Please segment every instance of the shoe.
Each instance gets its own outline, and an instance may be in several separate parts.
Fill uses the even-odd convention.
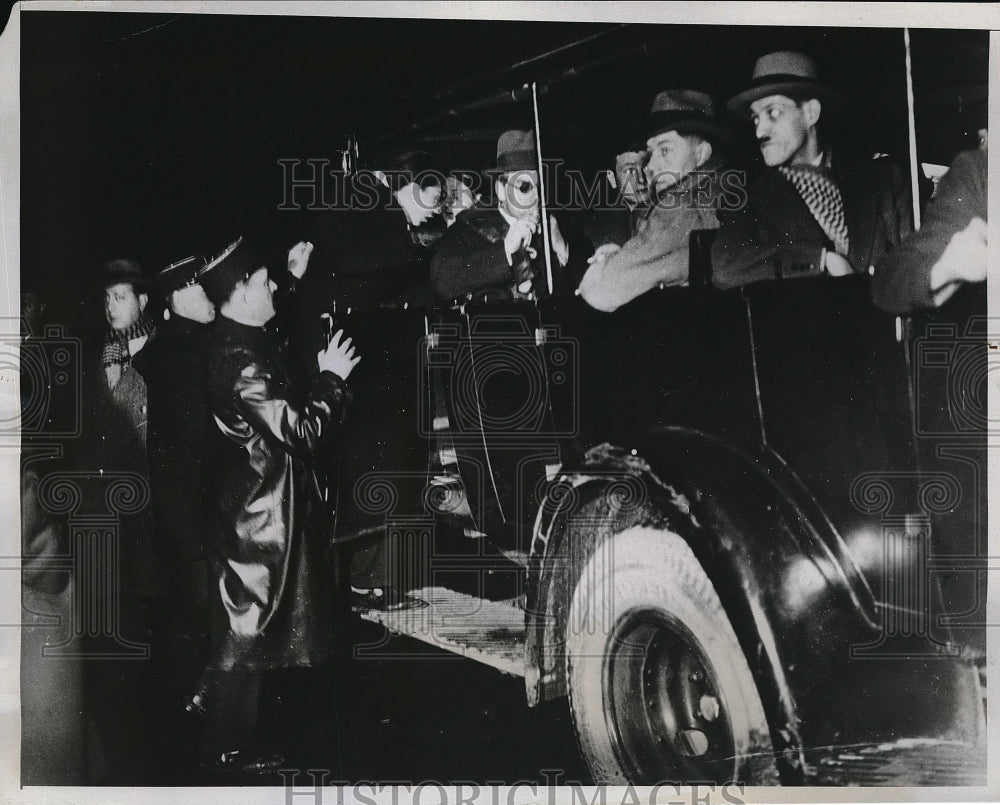
[[[375,588],[364,590],[352,587],[352,609],[355,613],[375,610],[389,612],[399,611],[429,606],[426,602],[410,594],[402,595],[393,587]]]
[[[243,754],[238,749],[217,755],[206,756],[201,763],[201,767],[209,771],[227,773],[239,773],[253,775],[264,775],[276,772],[285,765],[285,758],[277,754],[264,755],[245,760]]]

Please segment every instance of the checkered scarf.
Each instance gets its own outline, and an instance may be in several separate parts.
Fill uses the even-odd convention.
[[[783,167],[778,169],[793,185],[806,204],[811,213],[833,245],[836,252],[846,256],[849,248],[849,235],[845,217],[842,198],[838,186],[821,169],[805,166]]]
[[[120,330],[108,329],[102,352],[102,367],[107,368],[115,365],[122,367],[130,364],[131,356],[128,346],[128,341],[152,334],[154,327],[152,320],[142,311],[136,322],[124,329]]]

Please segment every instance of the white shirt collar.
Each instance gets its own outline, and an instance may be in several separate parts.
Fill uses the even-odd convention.
[[[504,210],[502,206],[498,206],[498,210],[503,218],[505,219],[508,225],[512,226],[518,219],[510,215]]]

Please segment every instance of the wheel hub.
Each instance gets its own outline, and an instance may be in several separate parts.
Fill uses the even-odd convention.
[[[683,624],[658,611],[642,611],[629,614],[619,623],[607,662],[607,688],[606,703],[617,754],[630,779],[640,780],[649,784],[666,780],[728,782],[736,775],[734,742],[731,727],[712,667],[699,643]]]

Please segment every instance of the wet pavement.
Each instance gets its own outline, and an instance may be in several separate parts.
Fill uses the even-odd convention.
[[[491,782],[511,784],[528,781],[546,785],[559,775],[561,783],[590,781],[585,766],[579,756],[566,701],[550,702],[532,710],[525,705],[524,680],[404,637],[392,637],[376,624],[357,622],[357,643],[366,645],[366,657],[352,660],[347,677],[334,681],[329,716],[323,718],[318,700],[310,710],[288,700],[302,697],[303,686],[288,676],[282,687],[299,689],[290,694],[272,688],[269,707],[263,712],[260,731],[267,749],[281,752],[286,759],[284,775],[311,769],[326,769],[325,784],[340,782]],[[188,765],[175,769],[170,785],[281,785],[287,779],[280,773],[262,776],[209,772]],[[321,696],[314,679],[307,684],[313,698]]]

